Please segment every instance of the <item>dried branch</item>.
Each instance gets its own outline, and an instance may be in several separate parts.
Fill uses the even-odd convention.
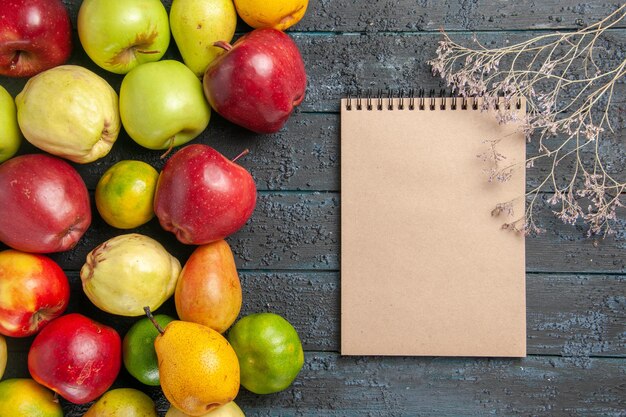
[[[526,160],[525,168],[529,168],[542,158],[551,162],[552,168],[538,186],[526,193],[526,213],[515,221],[506,224],[505,228],[531,233],[541,231],[534,219],[538,199],[544,190],[551,188],[553,193],[548,202],[555,206],[554,213],[566,223],[573,224],[580,219],[589,225],[589,234],[610,234],[616,217],[616,208],[624,206],[619,197],[626,187],[624,178],[616,178],[608,172],[599,154],[599,144],[605,131],[614,131],[611,122],[611,114],[618,106],[612,106],[615,90],[626,74],[626,59],[607,69],[606,63],[599,65],[600,40],[608,30],[626,17],[626,3],[604,19],[592,25],[574,32],[544,34],[517,44],[496,48],[486,48],[475,38],[476,47],[470,48],[454,42],[446,33],[436,52],[437,57],[429,62],[435,75],[439,75],[462,96],[484,96],[484,108],[493,108],[496,102],[504,100],[504,104],[496,114],[501,124],[516,120],[513,102],[519,96],[525,97],[527,102],[527,114],[521,124],[528,141],[536,141],[539,152]],[[505,156],[499,153],[496,148],[501,139],[484,141],[490,146],[480,158],[491,167],[487,170],[490,180],[506,180],[514,168],[510,165],[502,167],[500,163]],[[559,181],[556,174],[558,165],[565,159],[573,159],[574,165],[565,182]],[[589,148],[596,154],[591,162],[583,160],[582,150]],[[501,203],[493,210],[496,214],[502,212],[507,203]],[[556,145],[549,139],[557,137]]]

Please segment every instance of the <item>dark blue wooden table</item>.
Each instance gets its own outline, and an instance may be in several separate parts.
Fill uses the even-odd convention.
[[[584,226],[565,226],[547,209],[542,211],[538,221],[548,232],[527,240],[527,287],[528,357],[524,359],[494,359],[371,357],[343,357],[339,355],[340,244],[339,227],[340,203],[339,100],[349,88],[441,88],[440,80],[433,78],[426,60],[433,58],[442,27],[460,41],[469,41],[476,32],[487,45],[518,41],[548,31],[576,29],[601,19],[620,5],[620,1],[545,0],[541,1],[435,0],[312,0],[305,18],[289,32],[301,49],[309,77],[306,99],[280,133],[260,137],[228,123],[214,113],[209,127],[196,141],[208,144],[230,157],[247,147],[252,151],[241,163],[254,175],[260,193],[256,211],[245,228],[228,239],[234,251],[244,290],[243,315],[260,311],[278,312],[292,322],[300,334],[307,354],[304,369],[291,388],[275,395],[255,396],[242,389],[237,400],[248,416],[411,416],[537,415],[626,416],[626,210],[621,210],[616,235],[604,239],[586,238]],[[78,272],[89,249],[122,231],[107,226],[95,212],[92,227],[73,251],[52,255],[69,274],[73,290],[69,311],[78,311],[116,327],[122,335],[135,320],[107,315],[91,305],[82,292]],[[123,132],[109,155],[94,163],[76,166],[92,191],[104,170],[121,159],[142,159],[161,169],[160,152],[142,149]],[[614,99],[621,117],[615,141],[607,145],[606,157],[624,167],[626,163],[625,122],[626,97],[622,94]],[[193,248],[182,246],[154,220],[135,231],[155,237],[184,263]],[[27,376],[26,355],[31,339],[10,339],[8,377]],[[122,78],[99,69],[85,56],[76,37],[71,63],[86,66],[107,79],[118,92]],[[168,406],[159,389],[143,387],[123,370],[115,385],[142,389],[154,398],[162,415]],[[622,59],[626,56],[626,21],[609,31],[607,38]],[[550,167],[541,164],[527,171],[529,187],[536,183]],[[0,83],[16,96],[26,81],[0,78]],[[63,403],[67,416],[80,416],[88,407]],[[65,0],[75,25],[80,0]],[[175,313],[172,300],[159,311]],[[166,56],[180,59],[174,45]],[[37,151],[26,143],[20,153]],[[250,29],[240,23],[238,34]]]

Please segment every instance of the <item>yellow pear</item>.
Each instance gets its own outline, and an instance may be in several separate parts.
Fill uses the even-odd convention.
[[[245,414],[243,412],[234,401],[225,404],[212,410],[207,413],[200,416],[201,417],[245,417]],[[165,416],[166,417],[189,417],[191,416],[179,410],[174,407],[170,407]]]
[[[158,362],[161,387],[165,396],[174,407],[191,416],[201,416],[218,407],[234,400],[239,390],[240,382],[240,371],[238,359],[235,352],[229,343],[220,333],[201,324],[176,320],[169,323],[164,329],[153,321],[160,334],[156,338],[154,344]],[[150,309],[146,307],[146,313],[151,317]]]
[[[170,12],[170,27],[175,41],[182,56],[184,62],[197,76],[202,77],[209,63],[219,55],[225,51],[221,48],[213,46],[213,42],[220,41],[230,42],[234,36],[237,20],[237,15],[232,0],[173,0]]]
[[[90,407],[83,417],[158,417],[154,402],[151,398],[144,393],[138,390],[130,388],[119,388],[107,392],[97,401]]]

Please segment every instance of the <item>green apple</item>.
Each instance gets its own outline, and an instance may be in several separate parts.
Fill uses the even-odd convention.
[[[167,12],[160,0],[83,0],[78,15],[78,32],[80,41],[88,56],[98,65],[104,69],[119,74],[125,74],[138,65],[143,63],[157,61],[166,53],[170,40],[170,32]]]
[[[13,97],[0,85],[0,162],[3,162],[13,156],[18,150],[21,143],[21,134],[18,126],[16,110],[16,106]]]
[[[140,145],[150,149],[167,149],[187,143],[199,135],[207,126],[210,120],[211,110],[204,96],[202,84],[193,72],[181,62],[172,60],[164,60],[138,66],[125,76],[120,87],[120,111],[122,123],[129,136]]]
[[[234,36],[237,20],[237,14],[232,0],[173,0],[170,12],[170,25],[172,34],[185,63],[197,76],[202,77],[209,63],[220,54],[226,51],[221,48],[213,46],[213,42],[220,41],[230,42]]]
[[[63,65],[46,70],[29,79],[22,90],[15,98],[19,126],[26,140],[35,146],[51,154],[79,163],[90,163],[108,154],[117,138],[121,127],[118,106],[118,95],[106,80],[84,67],[72,65]]]

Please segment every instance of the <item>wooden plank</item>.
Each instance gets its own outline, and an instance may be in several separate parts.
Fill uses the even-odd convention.
[[[301,49],[309,77],[307,95],[301,106],[304,111],[339,111],[339,98],[345,96],[349,89],[354,93],[358,89],[403,89],[407,91],[412,88],[434,89],[438,92],[446,84],[438,77],[433,77],[431,67],[427,62],[436,56],[435,52],[442,37],[436,33],[385,34],[370,33],[361,35],[327,36],[313,36],[305,34],[294,34],[294,38]],[[626,30],[620,29],[611,31],[597,41],[595,58],[601,69],[614,69],[622,62],[626,45]],[[500,47],[527,40],[539,34],[536,32],[505,32],[501,33],[479,33],[476,38],[486,47]],[[458,33],[452,35],[453,40],[463,45],[471,46],[476,45],[472,40],[473,35],[468,33]],[[528,64],[528,58],[519,57],[520,65]],[[622,94],[616,94],[616,99],[623,103],[625,99]],[[622,91],[626,87],[617,85]]]
[[[334,416],[444,416],[501,414],[506,415],[623,415],[626,406],[623,383],[625,371],[621,361],[604,359],[588,361],[585,365],[561,358],[532,357],[520,360],[508,360],[386,357],[380,358],[340,357],[335,354],[309,353],[302,374],[291,389],[271,396],[261,397],[242,392],[237,400],[249,416],[289,416],[297,410],[306,410],[305,415]]]
[[[577,29],[600,20],[619,7],[620,2],[585,2],[577,0],[549,0],[538,3],[530,0],[497,2],[484,0],[468,1],[443,0],[435,1],[389,0],[364,3],[358,0],[327,0],[310,2],[310,9],[300,23],[291,30],[302,31],[357,31],[361,32],[382,31],[398,32],[411,31],[436,31],[443,27],[450,30],[488,31],[506,29]]]
[[[358,0],[324,0],[310,2],[304,18],[290,31],[327,31],[334,32],[391,31],[395,32],[414,31],[437,31],[442,26],[449,30],[492,30],[513,29],[517,30],[530,29],[576,29],[600,20],[618,7],[620,3],[615,1],[603,3],[597,2],[585,2],[578,0],[549,0],[539,3],[529,0],[510,2],[440,0],[434,1],[389,0],[364,3]],[[81,0],[64,0],[75,28]],[[242,33],[251,29],[240,20],[237,30]],[[173,0],[161,0],[169,12]]]
[[[254,395],[242,388],[236,400],[248,417],[260,416],[285,417],[295,415],[341,417],[372,416],[380,417],[397,416],[421,416],[518,415],[551,416],[555,415],[622,416],[626,413],[626,395],[623,383],[626,373],[622,360],[608,358],[583,360],[553,357],[530,357],[523,359],[478,359],[399,357],[342,357],[335,353],[306,352],[304,368],[291,387],[280,393],[262,396]],[[155,400],[161,417],[169,405],[158,388],[151,388],[129,381],[123,384],[119,379],[113,387],[132,387],[143,390]],[[90,404],[78,406],[61,400],[66,417],[81,417]],[[13,370],[8,370],[7,378],[16,375]],[[19,360],[26,360],[23,354]]]

